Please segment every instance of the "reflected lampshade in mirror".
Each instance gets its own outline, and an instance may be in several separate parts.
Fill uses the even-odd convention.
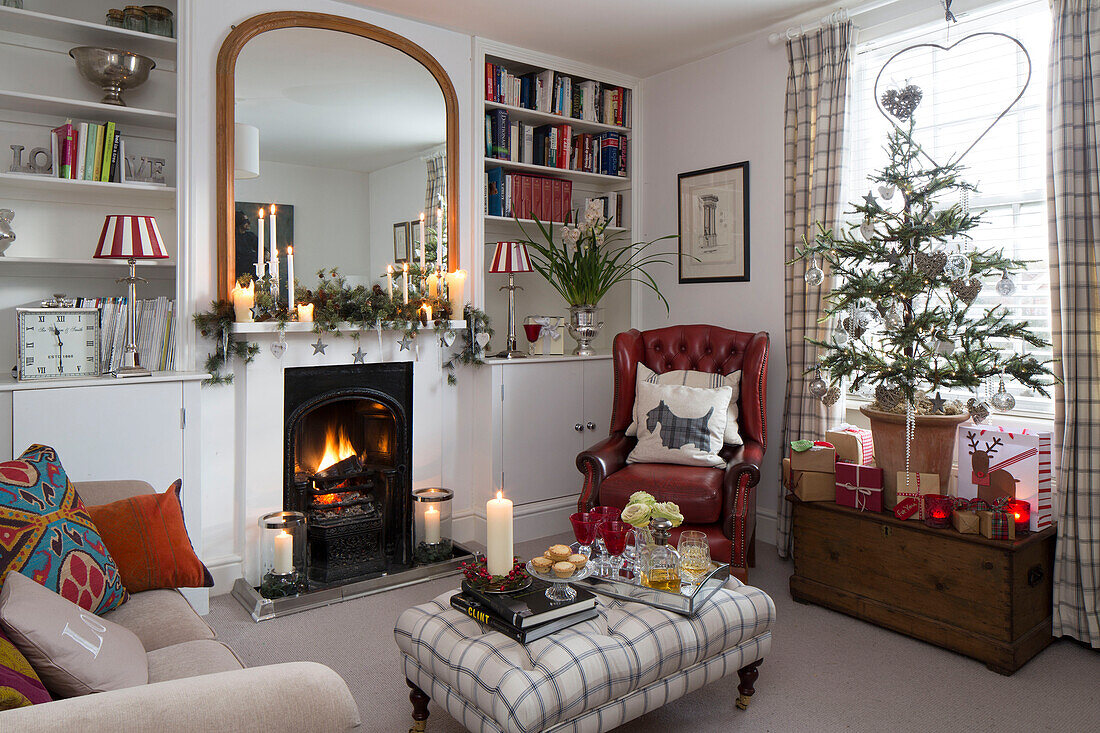
[[[255,126],[239,123],[235,123],[234,128],[234,179],[251,179],[259,176],[259,130]]]

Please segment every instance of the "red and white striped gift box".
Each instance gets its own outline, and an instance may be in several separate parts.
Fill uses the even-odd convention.
[[[1053,519],[1051,431],[1011,431],[995,426],[960,425],[957,432],[958,484],[957,496],[965,498],[980,498],[991,504],[1003,497],[1027,501],[1031,506],[1030,531],[1037,531],[1050,525]]]

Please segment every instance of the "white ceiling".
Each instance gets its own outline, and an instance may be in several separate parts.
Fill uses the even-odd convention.
[[[236,121],[253,125],[260,130],[260,159],[326,168],[371,172],[415,157],[446,141],[445,101],[436,80],[419,62],[384,44],[353,35],[333,31],[299,28],[286,28],[263,33],[247,43],[238,58],[235,77]]]
[[[822,0],[344,0],[351,3],[396,14],[489,39],[588,63],[642,78],[694,61],[730,47],[736,40],[807,11],[836,5]]]

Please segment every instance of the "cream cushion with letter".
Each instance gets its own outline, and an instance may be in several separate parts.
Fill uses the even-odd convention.
[[[136,635],[127,629],[93,614],[19,573],[7,574],[0,596],[0,625],[13,643],[27,659],[46,687],[58,697],[70,697],[143,685],[148,682],[148,666],[145,649]]]
[[[718,454],[722,447],[727,417],[728,404],[733,394],[732,387],[698,388],[680,385],[662,385],[639,380],[635,397],[635,405],[640,419],[637,428],[638,442],[627,458],[627,463],[666,463],[724,468],[725,462]]]
[[[728,385],[733,391],[728,407],[723,440],[725,444],[736,446],[742,445],[743,441],[739,433],[738,417],[739,413],[739,390],[741,375],[740,369],[725,375],[689,370],[675,370],[659,374],[638,362],[636,384],[647,382],[652,384],[677,385],[699,388],[716,388]],[[634,436],[638,434],[639,413],[637,398],[634,407],[633,421],[626,431],[626,436]]]

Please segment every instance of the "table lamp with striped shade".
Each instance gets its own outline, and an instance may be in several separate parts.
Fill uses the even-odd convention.
[[[141,259],[167,259],[168,255],[154,217],[138,215],[108,215],[105,219],[94,258],[99,259],[123,259],[129,262],[129,276],[118,281],[128,283],[126,341],[122,364],[114,374],[118,377],[149,376],[150,372],[139,364],[136,343],[134,308],[136,301],[136,283],[146,281],[136,275],[136,260]]]
[[[525,244],[518,242],[497,242],[495,251],[489,269],[489,273],[500,274],[507,273],[509,278],[508,285],[502,286],[500,290],[508,290],[508,335],[506,348],[495,356],[499,358],[513,359],[526,357],[526,354],[518,350],[515,323],[515,302],[514,293],[517,288],[514,283],[514,273],[534,272],[527,249]]]

